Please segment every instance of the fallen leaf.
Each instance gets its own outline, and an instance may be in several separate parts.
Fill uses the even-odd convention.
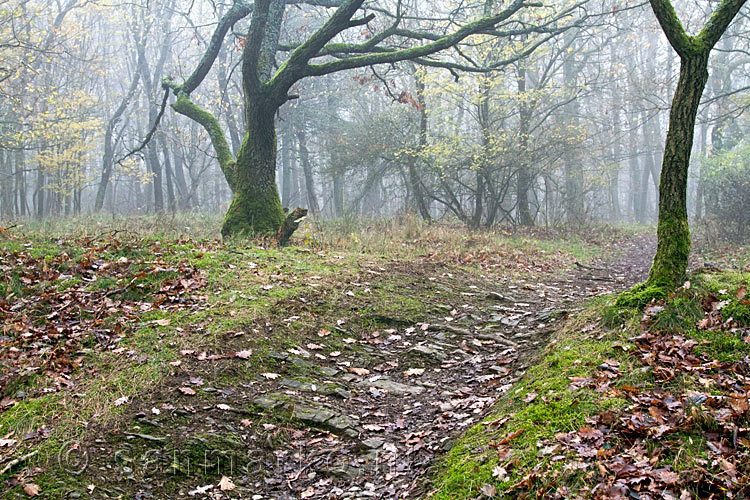
[[[189,387],[180,387],[179,390],[182,394],[191,396],[196,394],[196,391]]]
[[[222,476],[222,477],[218,485],[221,491],[230,491],[235,490],[236,486],[232,481],[231,479],[226,476]]]
[[[162,319],[156,320],[155,319],[154,323],[159,326],[169,326],[171,323],[171,319],[167,318]]]
[[[513,440],[522,434],[526,430],[522,428],[521,428],[509,434],[498,443],[501,444],[506,444]]]
[[[315,494],[315,490],[313,486],[311,486],[304,490],[301,494],[301,498],[304,499],[310,498]]]
[[[268,372],[266,373],[262,373],[261,376],[263,376],[265,378],[270,380],[274,380],[280,377],[280,375],[276,373],[272,373]]]
[[[403,372],[404,376],[408,377],[413,376],[420,376],[425,372],[425,368],[412,368]]]
[[[499,465],[494,467],[492,473],[492,477],[497,479],[499,481],[504,481],[507,476],[507,472],[506,469]]]
[[[28,496],[32,497],[37,496],[40,492],[41,490],[39,486],[33,483],[29,483],[23,486],[23,490]]]
[[[114,401],[114,406],[118,407],[128,403],[129,399],[128,396],[123,396]]]
[[[217,404],[217,407],[218,409],[226,411],[231,410],[231,406],[221,403],[223,404]]]
[[[370,372],[370,371],[364,368],[360,368],[352,367],[348,369],[350,372],[360,376],[365,376],[371,373]]]
[[[324,329],[320,329],[317,334],[320,337],[325,337],[330,335],[332,333],[328,330]]]
[[[201,495],[213,488],[213,485],[209,484],[210,485],[200,486],[198,487],[194,490],[188,492],[188,495],[192,496]]]
[[[487,483],[485,483],[480,489],[480,493],[484,496],[489,497],[493,497],[496,495],[497,491],[495,486]]]
[[[235,357],[242,359],[249,359],[252,355],[253,351],[250,349],[247,350],[239,351],[235,353]]]
[[[537,398],[538,394],[533,392],[529,393],[523,398],[523,400],[526,403],[530,403],[534,401]]]

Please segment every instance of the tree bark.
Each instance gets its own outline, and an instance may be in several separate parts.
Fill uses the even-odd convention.
[[[669,129],[666,142],[660,184],[658,235],[657,252],[649,275],[648,284],[661,287],[671,287],[680,283],[685,277],[690,249],[690,235],[687,216],[687,191],[688,169],[693,141],[697,111],[704,88],[708,78],[708,50],[694,56],[683,58],[678,82],[671,108]]]
[[[517,86],[519,101],[519,151],[516,195],[517,199],[519,223],[523,226],[533,226],[534,222],[530,210],[528,193],[533,179],[529,170],[528,159],[529,128],[531,117],[531,107],[527,97],[525,94],[527,90],[527,72],[524,66],[525,61],[520,61],[517,76]]]
[[[304,178],[307,201],[307,206],[312,216],[319,215],[319,207],[315,190],[315,185],[312,167],[309,157],[309,152],[307,148],[306,135],[303,122],[303,126],[298,129],[296,134],[298,143],[300,159],[304,174]]]

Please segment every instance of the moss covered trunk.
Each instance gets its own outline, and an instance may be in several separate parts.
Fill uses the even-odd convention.
[[[246,134],[236,160],[233,199],[225,217],[222,232],[223,237],[261,234],[274,235],[282,225],[285,216],[283,211],[275,178],[276,168],[277,146],[274,119],[276,108],[272,106],[254,105],[247,113],[248,121]]]
[[[708,78],[708,50],[701,54],[683,57],[680,74],[671,109],[669,128],[665,148],[659,192],[658,241],[657,251],[647,284],[653,286],[671,288],[681,283],[685,276],[690,249],[690,238],[686,200],[689,163],[693,142],[695,123],[700,100]]]

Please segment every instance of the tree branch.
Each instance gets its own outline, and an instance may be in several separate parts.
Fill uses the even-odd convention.
[[[276,91],[285,94],[294,83],[305,76],[306,68],[310,60],[314,57],[337,35],[350,27],[351,19],[363,3],[363,0],[346,0],[323,25],[307,40],[294,50],[287,61],[283,64],[269,84]]]
[[[236,174],[235,168],[236,163],[221,127],[214,115],[192,102],[186,93],[179,92],[176,102],[171,105],[176,112],[185,116],[200,124],[207,131],[213,147],[217,155],[220,167],[232,191],[234,191],[236,184],[235,178]]]
[[[650,0],[651,7],[661,27],[669,42],[676,52],[682,57],[686,57],[695,53],[695,47],[685,30],[670,0]]]
[[[252,6],[241,0],[237,0],[222,18],[219,22],[211,38],[211,40],[198,66],[195,70],[183,84],[180,88],[188,95],[194,91],[202,82],[210,70],[220,50],[227,32],[241,19],[252,13]]]
[[[744,4],[748,0],[723,0],[713,13],[704,27],[698,36],[706,50],[711,50],[721,37]]]
[[[257,0],[243,51],[243,66],[242,73],[244,90],[248,95],[252,95],[256,94],[261,85],[260,78],[258,73],[260,54],[270,11],[271,0]]]
[[[507,19],[524,7],[539,4],[528,4],[521,0],[515,0],[510,6],[495,16],[483,18],[468,24],[451,34],[442,37],[428,44],[412,48],[363,55],[320,64],[307,64],[304,76],[318,76],[344,70],[386,63],[393,63],[411,59],[422,58],[450,47],[460,42],[469,36],[477,32],[491,27]]]

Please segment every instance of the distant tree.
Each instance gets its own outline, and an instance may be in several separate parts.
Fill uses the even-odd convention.
[[[643,305],[655,297],[664,296],[685,278],[691,244],[687,208],[687,191],[688,171],[698,108],[709,76],[708,65],[710,53],[747,0],[722,0],[698,35],[691,36],[687,34],[670,0],[650,0],[651,6],[669,42],[681,59],[680,76],[672,103],[659,189],[658,243],[657,250],[647,282],[634,288],[619,299],[618,303],[622,305]]]

